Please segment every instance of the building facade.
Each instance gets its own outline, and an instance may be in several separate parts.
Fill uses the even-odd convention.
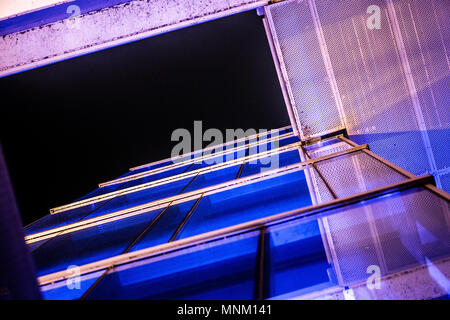
[[[26,240],[32,251],[44,298],[51,299],[278,299],[301,298],[409,298],[429,299],[446,295],[445,276],[434,278],[432,271],[444,275],[448,272],[450,234],[449,195],[434,186],[434,178],[430,175],[417,177],[374,154],[367,145],[357,145],[341,133],[302,143],[289,126],[186,155],[176,160],[171,159],[134,168],[120,178],[101,184],[100,188],[73,203],[52,209],[52,213],[27,227]]]
[[[51,213],[25,228],[25,238],[34,260],[43,297],[49,299],[431,299],[447,296],[450,291],[450,220],[449,205],[450,147],[449,44],[449,6],[446,0],[356,0],[352,1],[312,0],[266,1],[262,0],[170,1],[75,1],[84,9],[75,17],[68,17],[65,3],[1,21],[0,77],[244,11],[257,9],[264,25],[287,108],[273,112],[288,112],[291,125],[191,153],[134,168],[72,203],[51,209]],[[74,18],[81,23],[74,27]]]

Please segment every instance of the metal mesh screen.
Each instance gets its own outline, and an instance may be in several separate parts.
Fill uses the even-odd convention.
[[[267,7],[266,12],[292,107],[297,115],[296,123],[303,134],[302,139],[307,139],[345,125],[351,139],[360,144],[369,143],[372,151],[417,175],[431,173],[435,175],[438,187],[449,190],[447,184],[439,178],[450,165],[450,155],[447,151],[450,140],[450,93],[449,89],[450,69],[448,54],[450,50],[449,6],[447,0],[370,0],[348,1],[324,0],[282,1]],[[374,5],[379,9],[380,26],[374,28],[367,25],[372,14],[368,9]]]
[[[370,275],[368,271],[369,266],[379,266],[382,275],[399,271],[426,263],[428,259],[432,261],[450,256],[450,216],[448,203],[426,189],[418,188],[413,188],[342,208],[333,211],[331,216],[324,219],[324,224],[327,236],[332,253],[334,264],[341,285],[346,285],[358,282],[365,282]]]
[[[358,143],[369,143],[373,151],[410,170],[419,173],[430,168],[426,154],[425,146],[418,126],[414,108],[400,59],[399,50],[395,41],[393,25],[388,13],[386,2],[378,0],[346,1],[318,0],[315,1],[322,25],[324,35],[345,112],[349,135]],[[377,5],[380,9],[380,29],[369,29],[366,25],[368,15],[365,10],[372,5]],[[410,154],[411,150],[415,150],[415,154],[420,154],[425,156],[404,156]]]
[[[324,178],[330,187],[338,197],[343,197],[401,181],[406,179],[406,177],[398,173],[391,168],[367,154],[361,151],[322,161],[315,164],[317,169]]]
[[[345,142],[341,141],[338,139],[331,139],[333,140],[329,142],[336,142],[334,143],[327,144],[319,143],[321,142],[308,146],[305,147],[305,151],[306,151],[308,156],[312,159],[332,154],[338,152],[346,150],[351,148],[351,146]]]
[[[298,127],[303,139],[307,139],[318,136],[344,128],[336,104],[322,55],[313,19],[308,1],[284,1],[284,2],[266,7],[266,12],[281,68],[295,116]]]
[[[446,150],[450,144],[450,92],[449,88],[450,72],[448,52],[450,52],[450,7],[447,0],[395,0],[393,4],[399,22],[399,26],[417,94],[417,98],[430,141],[432,150],[436,164],[436,169],[441,169],[450,166],[450,157]]]
[[[450,68],[447,54],[450,50],[450,7],[447,0],[396,0],[393,4],[399,21],[399,25],[405,47],[408,57],[418,96],[427,128],[432,129],[437,129],[450,126],[450,110],[448,106],[450,99],[450,93],[446,84],[450,75]]]
[[[312,190],[314,193],[318,203],[320,203],[330,201],[334,199],[333,195],[330,191],[325,182],[315,169],[311,167],[306,170],[308,170],[311,177],[312,182],[314,190]]]

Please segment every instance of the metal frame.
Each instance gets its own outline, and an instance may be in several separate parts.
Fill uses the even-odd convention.
[[[383,163],[397,172],[403,175],[408,178],[412,178],[417,177],[413,174],[405,170],[391,162],[379,156],[371,151],[367,149],[362,151],[379,161]],[[425,188],[448,201],[450,201],[450,194],[438,188],[433,184],[435,183],[427,183],[429,184],[424,185]],[[339,137],[339,139],[349,144],[354,147],[359,145],[355,143],[349,139],[348,139],[344,137]]]
[[[326,216],[331,210],[339,208],[383,195],[418,186],[422,186],[429,183],[434,180],[432,175],[426,175],[409,179],[403,181],[356,194],[315,205],[277,214],[267,217],[205,233],[156,246],[94,262],[86,265],[80,266],[80,275],[135,262],[144,259],[178,250],[221,239],[256,230],[292,220],[301,219],[315,219]],[[71,276],[65,270],[39,277],[40,284],[44,285],[67,279]]]
[[[151,166],[166,162],[174,161],[178,161],[178,159],[186,158],[199,153],[204,153],[204,151],[207,151],[225,147],[232,144],[238,143],[243,141],[256,139],[264,137],[275,132],[278,132],[283,130],[287,130],[291,129],[291,126],[286,126],[280,128],[267,131],[248,136],[238,139],[213,146],[208,147],[200,150],[196,150],[189,153],[183,154],[173,158],[172,157],[157,161],[145,164],[130,168],[129,171],[133,171]],[[280,137],[282,136],[277,136]]]
[[[90,219],[80,221],[63,226],[31,234],[25,237],[26,243],[31,243],[43,240],[67,233],[99,225],[145,213],[162,208],[169,203],[177,204],[197,199],[200,194],[209,195],[253,183],[301,170],[314,163],[322,161],[368,148],[368,145],[362,145],[329,155],[312,159],[302,162],[256,174],[235,180],[231,180],[223,183],[182,194],[150,202],[140,205],[95,217]]]
[[[262,227],[259,232],[257,255],[255,278],[254,296],[255,300],[264,300],[266,295],[266,253],[265,251],[267,243],[267,227]]]
[[[265,283],[264,248],[260,245],[265,243],[265,233],[263,238],[262,233],[266,231],[268,227],[293,220],[302,219],[322,219],[330,215],[331,210],[343,207],[391,193],[420,186],[424,187],[446,201],[450,202],[450,195],[443,191],[433,186],[434,180],[432,175],[417,177],[369,151],[367,145],[360,146],[339,134],[337,138],[351,146],[352,148],[328,155],[312,159],[308,159],[300,163],[269,171],[265,175],[259,174],[234,180],[197,191],[197,195],[190,193],[185,194],[183,198],[171,199],[164,204],[165,208],[180,201],[196,199],[196,202],[173,234],[169,242],[134,252],[128,252],[131,246],[127,248],[123,254],[84,265],[80,267],[81,275],[85,275],[103,270],[105,275],[118,266],[132,265],[146,259],[210,242],[257,230],[261,231],[259,243],[255,289],[256,298],[264,298]],[[314,169],[313,165],[318,162],[344,155],[358,151],[364,152],[405,176],[405,180],[352,195],[294,210],[220,229],[178,240],[175,240],[180,231],[194,211],[201,199],[206,195],[230,189],[248,183],[252,183],[290,172],[310,167]],[[70,275],[65,271],[60,271],[40,277],[39,281],[42,286],[67,279]],[[143,213],[155,208],[149,208],[146,203],[145,205],[116,212],[119,216],[114,218],[122,219],[137,214]],[[82,228],[90,227],[90,225],[79,226],[69,225],[63,230],[48,230],[47,238]],[[304,154],[303,146],[298,146],[299,153]],[[104,223],[108,216],[96,222]],[[140,233],[135,241],[142,237]],[[164,210],[158,216],[163,215]],[[148,231],[149,226],[144,231]],[[150,225],[154,224],[153,220]]]
[[[102,201],[113,198],[117,196],[144,190],[149,188],[158,186],[176,181],[182,180],[196,175],[203,174],[237,165],[243,161],[248,162],[276,154],[287,152],[294,150],[297,148],[298,143],[294,143],[282,147],[270,150],[253,155],[250,155],[227,161],[217,164],[178,174],[157,180],[144,183],[96,196],[78,201],[62,206],[50,209],[50,213],[54,214],[96,203]],[[132,181],[135,179],[131,179],[128,181]],[[127,180],[122,182],[128,182]]]
[[[295,137],[293,133],[286,133],[282,135],[274,137],[251,143],[238,146],[231,149],[227,149],[220,151],[216,153],[212,153],[205,156],[197,157],[190,159],[177,163],[159,168],[154,169],[112,180],[105,182],[99,184],[99,187],[103,187],[130,181],[145,177],[150,176],[154,174],[163,172],[171,170],[177,168],[182,167],[188,164],[192,164],[220,156],[231,154],[235,152],[258,146],[264,144],[271,142],[283,140],[291,137]],[[216,149],[220,147],[217,146],[210,149]]]

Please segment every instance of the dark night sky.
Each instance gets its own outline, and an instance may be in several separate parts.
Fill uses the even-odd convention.
[[[2,101],[0,123],[0,137],[24,223],[27,224],[48,213],[49,208],[68,203],[96,188],[97,183],[109,180],[126,172],[130,167],[169,157],[175,142],[170,141],[172,131],[178,128],[186,128],[192,131],[194,120],[202,120],[204,129],[217,128],[225,132],[225,128],[276,128],[290,124],[284,104],[262,22],[255,11],[233,16],[69,60],[0,79]]]

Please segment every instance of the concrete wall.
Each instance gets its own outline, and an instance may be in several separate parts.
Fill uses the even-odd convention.
[[[23,31],[5,35],[0,38],[0,77],[27,70],[73,57],[133,41],[207,21],[256,8],[268,4],[269,0],[136,0],[62,20]]]

